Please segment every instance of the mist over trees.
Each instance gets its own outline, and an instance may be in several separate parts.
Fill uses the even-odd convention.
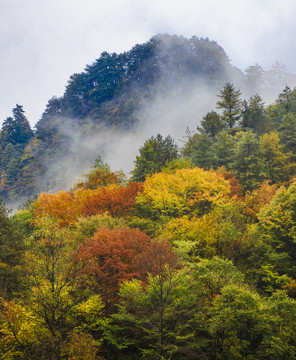
[[[104,52],[95,62],[86,66],[84,72],[71,75],[62,98],[54,97],[50,99],[40,119],[32,131],[22,106],[18,104],[12,111],[12,116],[4,120],[0,135],[1,158],[0,163],[1,180],[0,185],[0,197],[6,201],[19,203],[41,191],[52,192],[70,187],[78,176],[89,167],[99,153],[110,159],[128,154],[135,157],[140,141],[156,135],[165,129],[166,133],[181,138],[184,134],[186,126],[198,126],[202,120],[206,134],[213,138],[226,122],[230,128],[238,125],[238,120],[247,128],[261,127],[263,133],[266,126],[263,101],[259,94],[273,101],[281,90],[291,81],[291,77],[280,64],[275,64],[270,71],[265,71],[257,64],[249,67],[244,73],[232,65],[223,49],[215,41],[194,37],[188,39],[179,36],[157,35],[144,44],[135,45],[130,51],[120,54]],[[238,101],[233,104],[228,102],[226,93],[227,87],[243,92],[242,110]],[[217,115],[210,112],[219,91],[221,91]],[[132,148],[131,153],[127,152],[127,147]],[[250,97],[249,103],[243,99]],[[178,115],[178,106],[182,111]],[[118,162],[126,162],[122,158]]]
[[[243,73],[231,66],[222,48],[210,40],[160,35],[122,55],[105,53],[82,73],[71,76],[63,97],[51,99],[33,132],[21,106],[17,104],[3,124],[0,136],[1,196],[7,200],[24,198],[35,193],[13,215],[0,201],[0,357],[4,359],[36,360],[43,359],[67,360],[168,359],[241,360],[296,359],[296,251],[295,247],[296,159],[296,90],[284,85],[271,105],[266,104],[259,90],[272,88],[267,79],[278,84],[288,78],[279,63],[268,74],[257,64]],[[180,144],[170,133],[147,135],[139,147],[130,178],[120,169],[112,171],[101,148],[92,144],[109,134],[114,142],[127,135],[130,142],[146,127],[144,112],[169,94],[185,92],[178,106],[197,88],[212,90],[214,102],[201,116],[196,114],[195,127],[179,134]],[[80,170],[80,179],[72,178],[72,187],[66,187],[65,178]],[[245,88],[238,88],[234,80],[239,78]],[[196,87],[197,82],[211,84],[207,87]],[[188,112],[183,112],[182,121],[186,123]],[[80,152],[77,162],[71,160]],[[248,94],[246,88],[256,90]]]

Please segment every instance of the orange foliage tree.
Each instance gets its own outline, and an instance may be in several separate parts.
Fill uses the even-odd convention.
[[[107,212],[113,216],[124,216],[128,214],[133,206],[135,202],[136,197],[138,193],[142,191],[143,187],[142,183],[129,182],[129,185],[126,187],[118,187],[111,185],[106,187],[102,187],[96,191],[95,190],[89,198],[85,201],[83,203],[81,207],[81,216],[87,216],[94,215],[94,214]],[[77,199],[84,194],[78,191],[74,194]]]
[[[78,206],[72,193],[65,191],[61,191],[54,194],[48,194],[42,193],[40,197],[37,200],[34,205],[35,211],[35,215],[40,216],[44,215],[48,215],[58,219],[60,226],[66,226],[74,223],[79,215],[80,211]]]
[[[244,200],[243,190],[239,182],[233,173],[226,170],[225,166],[223,166],[219,168],[217,172],[221,174],[222,175],[224,179],[229,181],[230,189],[230,197],[239,201],[240,200]]]
[[[256,220],[260,210],[266,205],[270,203],[276,193],[278,189],[278,187],[276,184],[270,185],[268,181],[264,181],[258,189],[253,190],[253,192],[249,193],[246,194],[246,201],[245,199],[246,209],[247,213],[255,220]]]
[[[142,183],[136,183],[130,182],[127,187],[111,185],[93,190],[88,188],[77,189],[74,193],[71,192],[61,191],[54,194],[48,194],[42,193],[35,203],[35,214],[38,216],[45,215],[49,215],[57,219],[62,227],[74,224],[80,216],[84,217],[101,213],[108,213],[113,216],[124,216],[128,214],[133,206],[137,195],[142,191],[143,187]]]

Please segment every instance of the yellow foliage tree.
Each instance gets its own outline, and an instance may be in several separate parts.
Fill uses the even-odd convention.
[[[246,230],[246,217],[244,214],[244,207],[243,203],[234,201],[229,203],[216,206],[214,210],[209,213],[205,214],[201,217],[191,217],[185,216],[169,221],[163,228],[161,236],[167,239],[182,257],[191,261],[195,261],[196,257],[211,258],[216,255],[226,258],[231,259],[235,261],[238,257],[247,251],[248,245],[244,238]]]
[[[216,205],[225,203],[229,201],[229,196],[231,189],[228,181],[224,179],[222,175],[212,170],[208,171],[198,168],[191,169],[181,169],[172,174],[162,173],[158,173],[148,177],[145,182],[143,192],[138,195],[136,201],[138,207],[142,214],[158,218],[161,216],[176,217],[180,217],[185,215],[196,216],[201,216],[211,211]]]

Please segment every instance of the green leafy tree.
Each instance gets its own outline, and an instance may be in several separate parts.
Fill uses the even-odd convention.
[[[217,108],[222,110],[222,115],[224,120],[230,129],[232,129],[240,117],[241,107],[241,99],[240,101],[241,92],[234,87],[233,84],[227,83],[226,84],[218,96],[221,100],[217,102]]]
[[[271,132],[265,134],[260,137],[260,146],[264,168],[264,173],[268,180],[272,183],[278,183],[286,181],[289,179],[289,176],[295,169],[293,165],[291,153],[283,152],[283,145],[281,145],[278,133]]]
[[[158,276],[150,276],[148,285],[144,288],[139,281],[135,280],[130,281],[123,284],[119,293],[121,299],[119,305],[119,309],[118,313],[113,315],[114,323],[114,333],[112,341],[121,351],[121,358],[125,358],[134,359],[138,358],[149,359],[169,359],[190,358],[198,356],[197,348],[197,344],[193,345],[194,341],[194,331],[190,323],[190,315],[193,316],[193,309],[190,292],[191,284],[190,278],[187,270],[175,270],[165,266]]]
[[[230,359],[238,360],[243,359],[249,360],[254,359],[263,360],[282,359],[295,359],[295,332],[296,304],[295,300],[289,299],[286,294],[280,292],[267,299],[262,298],[255,292],[243,287],[234,285],[230,285],[223,288],[221,296],[217,297],[214,302],[211,312],[209,327],[210,332],[215,339],[217,354],[217,358],[225,360]]]
[[[258,216],[259,220],[259,224],[258,225],[262,240],[269,246],[270,256],[270,263],[276,265],[276,269],[275,270],[280,272],[280,274],[287,274],[296,278],[296,268],[295,264],[296,256],[295,236],[296,198],[296,184],[292,183],[287,189],[283,187],[278,190],[272,201],[261,210]]]
[[[147,175],[156,173],[161,171],[162,167],[164,167],[166,163],[178,158],[178,148],[169,134],[165,139],[159,133],[156,137],[152,137],[143,144],[139,151],[141,156],[137,156],[135,162],[135,167],[132,172],[132,180],[135,181],[140,182],[144,181]]]

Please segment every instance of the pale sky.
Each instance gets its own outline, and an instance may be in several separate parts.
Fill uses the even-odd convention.
[[[207,37],[222,46],[235,66],[243,69],[258,62],[266,70],[277,61],[284,63],[289,71],[296,72],[296,21],[296,0],[290,0],[112,0],[0,0],[0,95],[0,123],[9,116],[16,103],[24,106],[28,118],[32,125],[38,121],[49,99],[54,95],[61,96],[71,74],[83,71],[84,67],[97,59],[103,51],[118,52],[128,51],[136,44],[145,42],[158,33],[164,33],[182,35],[189,38],[194,35],[198,37]]]

